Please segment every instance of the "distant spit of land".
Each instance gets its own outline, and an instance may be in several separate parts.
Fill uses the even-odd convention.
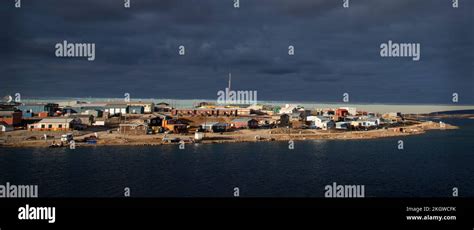
[[[327,108],[350,107],[354,107],[360,110],[370,111],[378,113],[395,112],[400,112],[404,114],[421,114],[438,112],[443,111],[468,110],[474,110],[474,105],[453,103],[449,104],[420,104],[396,103],[392,104],[388,103],[387,104],[381,103],[333,103],[325,102],[317,103],[319,102],[291,101],[258,101],[258,104],[275,105],[280,105],[289,104],[300,105],[308,109],[317,108]],[[157,103],[164,102],[169,104],[173,107],[180,108],[189,108],[196,104],[204,101],[207,102],[216,102],[216,100],[208,99],[166,99],[138,98],[133,98],[134,101],[153,102]],[[124,98],[41,98],[37,99],[23,100],[26,102],[49,102],[53,101],[57,102],[78,101],[87,101],[91,102],[98,101],[120,101]]]

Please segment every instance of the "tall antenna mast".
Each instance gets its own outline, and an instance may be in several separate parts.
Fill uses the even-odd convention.
[[[230,93],[231,87],[231,73],[229,73],[228,89]]]

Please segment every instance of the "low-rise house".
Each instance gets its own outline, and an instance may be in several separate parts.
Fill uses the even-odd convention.
[[[81,115],[91,115],[95,118],[101,117],[103,116],[103,112],[100,110],[93,109],[89,110],[86,110],[81,113]]]
[[[372,118],[368,118],[365,124],[370,127],[371,126],[378,126],[382,123],[381,122],[380,118],[374,117],[370,117]]]
[[[37,114],[39,118],[45,118],[49,116],[49,113],[47,112],[40,112]]]
[[[300,121],[305,119],[306,117],[303,112],[298,111],[296,112],[295,112],[291,114],[289,114],[289,118],[290,122],[296,121]]]
[[[94,116],[92,115],[79,115],[73,114],[75,115],[70,115],[66,117],[76,118],[74,119],[79,119],[81,120],[81,124],[88,126],[92,126],[93,123],[94,125]]]
[[[164,119],[162,122],[162,126],[163,128],[173,132],[174,133],[185,133],[187,132],[188,124],[187,124],[181,120],[177,119]]]
[[[153,117],[155,116],[148,118],[144,121],[150,126],[162,126],[163,119],[159,116]]]
[[[351,129],[351,122],[349,121],[339,121],[341,122],[336,122],[335,124],[335,128],[341,130],[347,130]]]
[[[15,110],[16,110],[16,108],[20,105],[22,104],[14,101],[8,102],[7,103],[8,99],[7,99],[3,101],[2,101],[0,97],[0,110],[6,111]]]
[[[6,111],[0,111],[0,122],[4,122],[9,125],[14,126],[20,125],[22,121],[22,112],[18,110],[10,110]]]
[[[326,116],[308,116],[306,119],[306,120],[311,123],[309,124],[310,128],[317,128],[327,130],[325,129],[330,129],[335,127],[335,122],[328,117]]]
[[[63,114],[77,114],[78,112],[79,111],[75,108],[71,107],[65,107],[61,109],[60,113]]]
[[[173,109],[171,113],[176,116],[237,116],[238,112],[238,108],[194,108],[192,109]]]
[[[348,110],[340,108],[338,109],[336,109],[335,115],[338,117],[344,117],[348,115],[349,114]]]
[[[280,110],[280,107],[278,107],[270,105],[263,105],[261,109],[259,110],[254,110],[254,113],[257,114],[262,114],[271,115],[269,116],[277,115],[279,110]]]
[[[296,112],[297,112],[299,107],[295,105],[286,104],[285,106],[280,109],[279,114],[292,114]]]
[[[72,109],[79,113],[86,112],[84,111],[91,110],[97,110],[103,112],[104,112],[107,105],[107,103],[103,102],[97,102],[93,103],[81,103],[71,106]]]
[[[278,126],[281,127],[286,127],[290,125],[290,116],[287,114],[282,114],[281,113],[280,118],[277,122]]]
[[[34,114],[30,112],[25,112],[27,113],[22,113],[22,118],[25,119],[32,118]]]
[[[59,109],[59,105],[55,103],[25,103],[23,104],[18,106],[18,109],[22,111],[23,112],[29,112],[35,114],[42,113],[40,112],[45,112],[49,115],[47,116],[53,116],[58,109]]]
[[[118,115],[127,114],[129,110],[128,109],[128,105],[124,104],[107,104],[105,107],[105,112],[110,116]]]
[[[142,135],[146,135],[148,130],[148,127],[146,123],[140,122],[130,122],[132,123],[119,124],[119,133],[122,134]]]
[[[106,126],[106,119],[102,118],[97,118],[92,125],[95,126]]]
[[[158,116],[156,116],[152,115],[145,119],[145,121],[147,124],[152,133],[159,133],[163,131],[163,129],[162,125],[163,121],[162,117]]]
[[[323,112],[323,116],[326,116],[331,117],[336,115],[334,110],[330,109],[325,110]]]
[[[80,119],[76,118],[64,117],[60,118],[56,117],[57,118],[45,118],[40,121],[37,123],[29,125],[28,129],[32,131],[68,131],[82,126],[81,121]]]
[[[150,102],[122,102],[116,101],[118,102],[112,102],[105,105],[100,109],[112,116],[120,114],[149,114],[154,112],[154,103]],[[83,108],[84,110],[84,105]]]
[[[251,114],[252,110],[248,108],[237,108],[237,115],[240,116],[249,116]]]
[[[379,126],[381,121],[380,120],[379,118],[365,118],[367,119],[363,119],[354,121],[351,122],[351,125],[355,127],[370,128]]]
[[[173,109],[172,108],[169,104],[164,102],[161,102],[157,104],[156,105],[154,108],[155,112],[169,112]]]
[[[13,126],[6,123],[7,122],[0,121],[0,133],[3,132],[7,132],[12,131],[14,130]]]
[[[340,107],[340,109],[344,109],[347,110],[348,114],[349,115],[353,116],[357,115],[357,111],[355,107]]]
[[[225,123],[217,122],[207,122],[200,125],[201,129],[206,130],[204,131],[215,132],[224,132],[228,130],[229,124]]]
[[[149,114],[155,111],[155,106],[153,102],[135,102],[131,101],[133,102],[127,102],[127,105],[130,106],[130,113],[140,114],[144,114],[142,113]],[[142,106],[143,110],[141,110],[138,108]],[[133,112],[133,109],[137,110],[135,111],[137,112]],[[140,113],[139,111],[140,111],[142,112]]]
[[[239,129],[242,128],[249,128],[253,129],[254,128],[258,128],[259,123],[256,119],[246,118],[236,118],[231,121],[231,127]]]
[[[358,120],[358,117],[354,116],[347,116],[345,117],[344,117],[343,121],[354,121]]]
[[[144,114],[145,112],[145,110],[143,106],[132,105],[128,107],[128,110],[130,114]]]
[[[401,122],[403,121],[403,117],[401,113],[399,112],[392,112],[390,113],[386,113],[382,115],[382,118],[389,123],[396,123]]]

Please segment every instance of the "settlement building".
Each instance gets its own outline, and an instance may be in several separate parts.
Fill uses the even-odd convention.
[[[140,114],[145,113],[148,114],[154,112],[155,108],[154,107],[154,103],[150,102],[128,102],[127,105],[130,106],[130,113]],[[144,109],[140,110],[139,111],[139,107],[141,107]],[[134,111],[133,113],[133,109],[136,109],[135,113]],[[141,110],[141,113],[140,112]]]
[[[341,122],[336,122],[335,124],[335,128],[341,130],[347,130],[351,129],[351,122],[349,121],[339,121]]]
[[[34,114],[45,113],[48,115],[46,116],[53,116],[58,109],[59,109],[59,105],[55,103],[26,103],[19,106],[18,105],[18,109],[25,113],[30,113]]]
[[[156,112],[169,112],[173,109],[172,108],[169,104],[164,102],[161,102],[159,103],[154,107]]]
[[[246,118],[237,118],[231,121],[231,127],[239,129],[242,128],[258,128],[258,123],[259,123],[256,119]]]
[[[162,127],[174,133],[186,133],[187,131],[187,124],[182,121],[178,119],[164,119],[162,122]]]
[[[130,122],[132,123],[119,124],[119,133],[122,134],[145,135],[146,135],[148,130],[148,127],[146,123],[140,122]]]
[[[366,118],[368,119],[364,119],[353,121],[351,122],[352,126],[357,127],[367,128],[376,127],[380,125],[380,119],[378,118]]]
[[[310,122],[310,126],[311,128],[328,129],[333,128],[335,127],[335,123],[329,117],[323,116],[309,116],[305,119]]]
[[[13,126],[6,123],[7,122],[0,121],[0,133],[3,132],[7,132],[12,131],[14,130]]]
[[[20,125],[22,121],[22,112],[18,110],[12,110],[8,111],[0,111],[0,122],[4,122],[9,125],[14,126]]]
[[[172,115],[177,116],[237,116],[238,114],[238,109],[234,108],[194,108],[192,109],[173,109],[172,111]]]
[[[227,131],[227,130],[229,126],[227,123],[213,122],[207,122],[200,125],[203,130],[211,132],[223,132]]]
[[[279,112],[279,114],[292,114],[298,111],[298,107],[294,105],[292,105],[286,104],[285,107],[281,108]]]
[[[144,114],[145,112],[145,110],[143,106],[139,106],[133,105],[134,106],[129,106],[128,109],[129,113],[132,114]]]
[[[33,124],[29,125],[29,130],[34,131],[68,131],[73,129],[77,126],[81,126],[81,120],[77,118],[71,118],[65,117],[63,118],[45,118],[40,121],[40,122]]]
[[[105,107],[105,112],[109,114],[110,116],[119,115],[127,114],[128,112],[128,106],[125,104],[107,104]]]

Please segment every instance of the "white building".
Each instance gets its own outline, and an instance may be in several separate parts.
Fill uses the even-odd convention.
[[[378,118],[367,118],[369,119],[365,119],[354,121],[353,120],[352,125],[358,127],[356,126],[368,128],[372,127],[376,127],[380,125],[381,123],[380,119]]]
[[[105,112],[109,113],[110,117],[111,116],[118,114],[127,114],[128,112],[128,106],[124,104],[108,104],[105,109]]]
[[[313,128],[317,128],[325,130],[328,129],[336,127],[334,122],[330,117],[322,116],[308,116],[307,115],[306,120],[311,122],[310,127]]]
[[[106,124],[105,120],[103,119],[98,119],[94,121],[93,126],[105,126]]]
[[[343,109],[347,110],[349,115],[355,116],[357,113],[357,111],[355,107],[340,107],[340,109]]]
[[[335,128],[338,129],[342,130],[346,130],[350,129],[351,125],[351,122],[349,121],[339,121],[341,122],[336,122],[336,124]]]
[[[61,131],[70,130],[74,128],[76,126],[80,126],[82,121],[78,118],[70,118],[66,117],[62,118],[57,117],[59,118],[53,117],[55,118],[45,118],[40,121],[40,122],[30,125],[29,126],[29,130],[50,131]]]
[[[154,103],[150,102],[130,102],[126,104],[129,106],[133,106],[137,107],[141,106],[145,109],[144,110],[143,112],[149,114],[154,112]]]
[[[294,105],[292,105],[286,104],[285,107],[281,108],[279,112],[279,114],[291,114],[295,113],[298,109],[298,107]]]

